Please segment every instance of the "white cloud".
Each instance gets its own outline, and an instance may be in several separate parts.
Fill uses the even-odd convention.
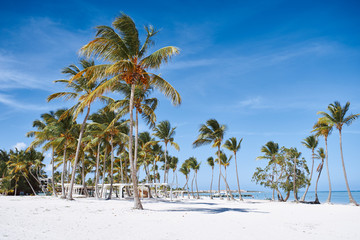
[[[35,110],[42,111],[49,110],[51,106],[47,105],[41,105],[30,104],[19,102],[16,100],[14,100],[12,96],[3,94],[0,94],[0,104],[3,104],[9,107],[14,108],[20,110],[26,110],[30,111]]]
[[[15,149],[22,150],[26,149],[27,145],[23,142],[20,142],[16,143],[13,147],[14,151]]]

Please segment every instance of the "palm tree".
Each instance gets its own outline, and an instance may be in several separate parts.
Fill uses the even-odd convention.
[[[185,175],[186,181],[185,186],[184,184],[183,188],[184,190],[186,185],[187,187],[188,198],[190,198],[189,188],[188,183],[190,170],[189,167],[188,162],[185,161],[182,165],[180,169],[178,170]]]
[[[325,145],[326,165],[328,179],[329,189],[329,191],[328,197],[326,201],[328,203],[332,202],[331,201],[331,196],[332,192],[331,185],[329,170],[328,163],[328,148],[327,143],[328,137],[331,133],[333,129],[333,125],[327,118],[323,117],[321,119],[320,117],[313,127],[313,131],[311,132],[315,132],[315,136],[323,136],[325,141]]]
[[[63,73],[73,77],[77,76],[76,80],[58,80],[54,82],[66,83],[68,88],[72,89],[74,91],[66,92],[60,92],[52,94],[46,99],[49,101],[59,98],[65,98],[66,100],[73,99],[78,99],[78,101],[72,108],[65,112],[61,118],[65,117],[69,115],[73,115],[74,119],[87,108],[86,114],[82,123],[78,139],[77,144],[72,174],[69,192],[68,197],[69,200],[73,200],[72,194],[75,177],[76,168],[78,163],[79,156],[82,138],[85,130],[86,124],[88,118],[90,113],[91,105],[96,99],[96,97],[92,97],[89,101],[88,96],[97,88],[98,84],[94,81],[90,81],[91,76],[83,76],[83,72],[91,67],[95,66],[94,61],[88,61],[83,59],[79,61],[83,69],[84,70],[80,70],[80,68],[73,64],[63,69],[62,72]]]
[[[199,130],[199,134],[197,138],[193,143],[193,147],[197,147],[213,143],[212,147],[217,147],[218,149],[217,154],[218,152],[218,157],[220,160],[220,150],[221,144],[224,138],[226,127],[225,125],[220,125],[216,119],[208,119],[206,123],[201,125]],[[222,199],[220,191],[220,182],[222,174],[221,173],[221,165],[219,162],[219,171],[218,190],[220,198],[221,199]]]
[[[178,144],[174,142],[174,138],[175,132],[176,127],[172,128],[171,127],[170,122],[166,120],[167,121],[162,121],[156,125],[157,126],[153,129],[154,131],[153,135],[157,137],[163,142],[164,142],[165,148],[164,155],[165,159],[164,172],[164,183],[167,182],[167,145],[170,143],[175,149],[179,151],[180,149]]]
[[[220,164],[220,165],[224,166],[225,171],[224,172],[224,178],[225,184],[227,181],[227,168],[230,164],[230,162],[232,158],[232,156],[231,156],[228,158],[224,152],[221,152],[220,155],[220,159],[218,158],[214,160]],[[229,201],[229,193],[231,197],[231,199],[233,199],[233,195],[232,195],[230,187],[226,183],[227,193],[227,198]]]
[[[213,175],[214,171],[214,161],[213,157],[209,157],[207,160],[208,165],[211,166],[212,170],[212,173],[210,187],[210,198],[213,199],[212,192]]]
[[[315,203],[320,203],[318,198],[317,191],[318,186],[318,182],[320,178],[321,173],[323,168],[324,162],[324,158],[325,160],[326,155],[323,148],[319,148],[316,155],[314,156],[318,159],[321,159],[321,161],[317,168],[317,172],[319,173],[318,176],[316,183],[315,190]]]
[[[273,189],[272,198],[273,202],[275,199],[275,189],[277,189],[277,186],[274,186],[274,178],[277,170],[276,168],[277,162],[276,164],[277,158],[276,160],[279,151],[279,147],[278,143],[272,142],[274,141],[269,141],[261,148],[261,152],[264,153],[264,156],[257,157],[257,159],[269,159],[269,161],[273,166],[273,173],[271,179],[271,185]]]
[[[303,195],[300,200],[301,201],[305,201],[305,198],[309,188],[310,187],[313,173],[314,164],[315,150],[318,145],[318,140],[316,136],[312,135],[304,139],[304,141],[302,141],[302,143],[306,148],[311,149],[312,153],[312,166],[309,181],[306,189]]]
[[[173,156],[173,158],[172,156],[169,163],[170,169],[174,170],[173,171],[173,175],[172,186],[174,185],[175,179],[176,177],[176,188],[178,188],[178,179],[176,169],[177,171],[178,158]]]
[[[235,162],[236,172],[237,182],[238,188],[239,200],[243,201],[241,194],[240,186],[239,181],[237,165],[237,161],[236,154],[240,149],[241,145],[241,143],[243,139],[241,138],[239,142],[236,141],[238,140],[234,137],[233,137],[228,140],[226,140],[225,145],[224,143],[223,147],[234,153]]]
[[[350,106],[350,102],[348,102],[342,107],[340,103],[341,102],[335,101],[335,102],[329,105],[328,107],[329,113],[323,112],[318,112],[339,130],[339,137],[340,149],[342,164],[345,181],[349,197],[349,202],[358,205],[356,201],[354,199],[351,193],[347,178],[347,177],[344,160],[343,158],[342,143],[342,129],[344,124],[348,125],[349,126],[355,120],[359,117],[359,114],[349,114],[347,117],[346,115],[348,111]]]
[[[96,38],[81,49],[81,53],[88,57],[94,56],[111,63],[96,66],[82,72],[87,76],[92,77],[94,80],[107,78],[107,80],[96,89],[92,93],[88,98],[88,102],[95,97],[103,95],[106,91],[114,91],[119,82],[125,81],[131,88],[129,111],[130,118],[129,145],[129,154],[132,180],[134,191],[134,209],[143,209],[138,194],[136,174],[136,166],[134,162],[133,145],[133,120],[134,94],[136,85],[142,85],[145,89],[151,86],[159,90],[166,96],[170,98],[174,105],[181,104],[181,99],[179,93],[166,81],[158,75],[148,72],[148,69],[158,69],[162,63],[168,62],[170,58],[180,51],[175,47],[169,46],[160,49],[147,56],[145,55],[150,46],[154,43],[152,39],[158,32],[151,26],[146,26],[145,29],[147,33],[146,39],[143,45],[140,44],[139,35],[138,31],[134,22],[130,17],[122,13],[121,15],[114,20],[113,25],[114,29],[107,26],[98,26],[97,31]],[[75,75],[74,79],[78,78]]]

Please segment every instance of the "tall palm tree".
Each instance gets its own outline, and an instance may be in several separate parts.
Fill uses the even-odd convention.
[[[304,141],[302,141],[302,143],[304,146],[312,151],[312,166],[309,181],[306,189],[303,195],[300,200],[301,201],[305,201],[305,198],[309,188],[310,187],[313,173],[314,163],[315,154],[315,150],[318,145],[318,140],[316,136],[312,135],[304,139]]]
[[[352,114],[346,115],[348,111],[350,106],[350,102],[348,102],[342,107],[340,103],[341,102],[336,101],[335,102],[329,105],[328,108],[329,113],[323,112],[319,112],[319,115],[320,114],[324,117],[337,128],[339,132],[339,137],[340,149],[343,171],[346,185],[349,197],[349,201],[355,205],[358,205],[356,201],[354,199],[351,193],[347,178],[342,148],[342,129],[344,124],[348,125],[349,126],[355,120],[359,117],[359,114]]]
[[[319,148],[316,155],[315,154],[315,158],[320,159],[321,159],[321,161],[317,168],[317,172],[319,173],[316,181],[315,192],[315,203],[320,203],[318,197],[317,193],[318,183],[323,168],[324,162],[324,158],[325,160],[326,155],[323,148]]]
[[[78,139],[77,144],[72,174],[68,197],[69,200],[73,200],[72,194],[75,177],[76,167],[77,167],[80,154],[80,149],[82,140],[86,125],[86,123],[90,113],[91,105],[96,99],[98,97],[93,97],[90,99],[88,99],[90,94],[98,87],[98,83],[94,81],[90,81],[91,76],[84,76],[82,71],[85,71],[91,67],[95,66],[94,61],[88,61],[83,58],[80,62],[81,67],[82,65],[83,70],[74,64],[64,68],[61,73],[74,77],[77,76],[76,80],[65,80],[67,79],[59,80],[54,81],[67,84],[67,88],[74,90],[67,92],[60,92],[52,94],[46,99],[49,101],[59,98],[65,98],[65,100],[74,99],[78,98],[78,102],[74,106],[64,113],[61,118],[65,117],[72,114],[75,120],[80,113],[87,109],[83,122],[82,122]]]
[[[199,130],[199,134],[197,138],[193,143],[193,147],[197,147],[205,145],[210,144],[212,143],[212,147],[217,147],[218,149],[217,154],[218,152],[218,157],[220,160],[220,149],[222,142],[223,141],[226,129],[225,125],[220,125],[216,119],[210,119],[205,122],[207,123],[201,125]],[[220,191],[220,182],[222,174],[221,173],[221,165],[219,162],[219,171],[218,190],[220,198],[221,199],[222,199]]]
[[[232,156],[231,156],[228,158],[226,154],[223,152],[220,153],[220,158],[215,159],[215,161],[219,163],[220,165],[224,166],[224,179],[225,183],[227,183],[227,168],[230,164],[230,162],[232,158]],[[227,198],[229,201],[229,194],[231,197],[231,199],[233,199],[233,195],[232,195],[230,187],[226,184],[227,192]]]
[[[318,120],[313,127],[312,133],[313,132],[315,132],[315,136],[323,136],[325,141],[325,148],[326,162],[326,167],[328,179],[329,189],[329,193],[326,202],[329,203],[331,202],[331,195],[332,193],[330,176],[328,164],[328,148],[327,143],[328,137],[331,133],[333,129],[333,123],[330,122],[327,118],[323,117],[322,117],[318,119]]]
[[[165,159],[164,172],[164,183],[167,182],[167,145],[169,144],[179,151],[180,149],[178,144],[174,142],[175,131],[176,127],[172,128],[170,122],[166,120],[162,121],[156,125],[157,126],[153,129],[154,131],[153,135],[157,137],[164,143],[165,147],[164,155]]]
[[[261,152],[264,153],[264,156],[257,157],[257,159],[269,159],[269,161],[273,166],[273,173],[271,179],[271,185],[273,189],[272,198],[273,202],[275,199],[275,189],[277,189],[277,186],[274,186],[274,177],[275,179],[277,160],[277,156],[279,152],[279,147],[278,143],[272,142],[274,141],[269,141],[261,148]]]
[[[224,143],[223,147],[234,153],[235,162],[236,172],[237,182],[238,188],[239,200],[243,201],[241,194],[240,186],[239,182],[239,178],[238,173],[236,153],[240,150],[241,147],[242,137],[238,143],[236,137],[232,137]]]
[[[178,188],[178,180],[177,173],[176,169],[177,171],[178,158],[173,156],[173,158],[172,156],[169,163],[170,169],[174,170],[173,171],[173,174],[172,187],[174,184],[176,178],[176,188]]]
[[[209,157],[207,160],[208,165],[211,166],[212,170],[212,173],[210,187],[210,198],[213,199],[212,192],[213,175],[214,171],[214,161],[213,157]]]
[[[158,32],[151,26],[146,26],[145,30],[147,34],[145,42],[141,45],[138,31],[134,22],[130,17],[123,13],[113,21],[113,28],[106,26],[98,26],[97,31],[96,38],[81,49],[81,53],[88,57],[94,56],[111,63],[97,66],[84,71],[85,75],[97,79],[108,79],[96,89],[88,99],[89,101],[96,96],[100,96],[109,91],[114,91],[119,82],[125,81],[131,88],[129,111],[130,118],[129,145],[129,154],[132,180],[134,191],[134,209],[143,209],[140,200],[137,187],[136,170],[136,166],[134,162],[133,145],[133,120],[134,94],[136,85],[141,85],[145,88],[152,86],[157,89],[170,99],[175,106],[181,103],[181,99],[179,93],[166,81],[158,75],[147,71],[150,69],[156,69],[160,68],[161,64],[168,62],[171,57],[180,52],[176,47],[169,46],[160,49],[147,56],[145,55],[150,46],[154,43],[152,39]]]

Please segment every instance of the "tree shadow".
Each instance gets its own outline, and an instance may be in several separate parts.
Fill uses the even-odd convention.
[[[227,212],[233,212],[248,213],[252,212],[257,213],[269,213],[267,212],[263,212],[252,209],[246,208],[234,208],[221,207],[217,208],[185,208],[173,209],[161,210],[159,211],[170,212],[202,212],[208,214],[217,214]]]

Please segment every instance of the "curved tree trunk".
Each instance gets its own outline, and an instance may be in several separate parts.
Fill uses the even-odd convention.
[[[358,206],[357,202],[354,199],[351,193],[347,178],[346,170],[345,169],[345,165],[343,157],[342,144],[342,140],[341,129],[339,129],[340,145],[340,149],[342,164],[343,170],[346,186],[348,193],[350,203],[354,204],[354,205]]]
[[[310,187],[313,173],[314,163],[314,149],[312,149],[312,166],[310,176],[309,183],[303,195],[304,196],[302,196],[300,201],[305,201],[305,198],[309,188]]]
[[[131,173],[131,177],[133,186],[134,196],[134,209],[138,209],[141,210],[143,209],[139,196],[138,188],[136,167],[133,154],[133,121],[133,112],[135,84],[133,82],[131,85],[131,91],[129,107],[129,112],[130,116],[129,127],[129,154]]]
[[[61,177],[61,181],[62,193],[61,198],[64,198],[62,199],[66,198],[64,183],[65,179],[63,178],[65,178],[66,164],[66,152],[67,148],[65,145],[64,149],[63,158],[63,169]]]
[[[332,193],[331,184],[329,171],[328,160],[328,152],[327,139],[327,135],[325,138],[326,157],[326,166],[328,179],[329,187],[329,192],[328,197],[326,201],[328,203],[332,202],[331,201],[331,195]]]
[[[99,197],[99,190],[98,186],[99,178],[99,169],[100,153],[100,141],[98,144],[97,152],[96,165],[95,182],[95,198],[98,199]]]
[[[75,177],[76,169],[78,162],[82,138],[84,133],[86,124],[90,111],[90,106],[88,106],[87,113],[81,126],[81,128],[78,141],[77,146],[74,163],[73,166],[71,178],[70,187],[68,197],[69,200],[74,200],[72,196],[73,186],[75,182]]]
[[[213,199],[212,193],[212,189],[213,179],[214,167],[212,167],[212,174],[210,186],[210,199]]]
[[[21,171],[21,172],[28,184],[32,190],[35,196],[36,196],[36,193],[29,181],[25,174]]]
[[[323,166],[324,161],[322,158],[322,162],[318,169],[319,173],[316,183],[315,190],[315,203],[320,204],[317,193],[318,181],[319,181]]]
[[[243,201],[241,200],[243,200],[241,193],[241,191],[239,181],[238,171],[237,164],[236,151],[234,151],[235,162],[236,172],[237,182],[238,188],[239,200]]]
[[[52,176],[51,178],[52,182],[53,196],[57,197],[57,193],[55,188],[54,177],[54,147],[52,147]]]
[[[225,178],[222,174],[225,184],[227,191],[226,189],[227,193],[227,197],[229,201],[229,194],[232,201],[233,199],[234,201],[234,198],[231,192],[231,190],[227,182],[227,178],[226,173],[227,175],[226,168],[225,166]]]

